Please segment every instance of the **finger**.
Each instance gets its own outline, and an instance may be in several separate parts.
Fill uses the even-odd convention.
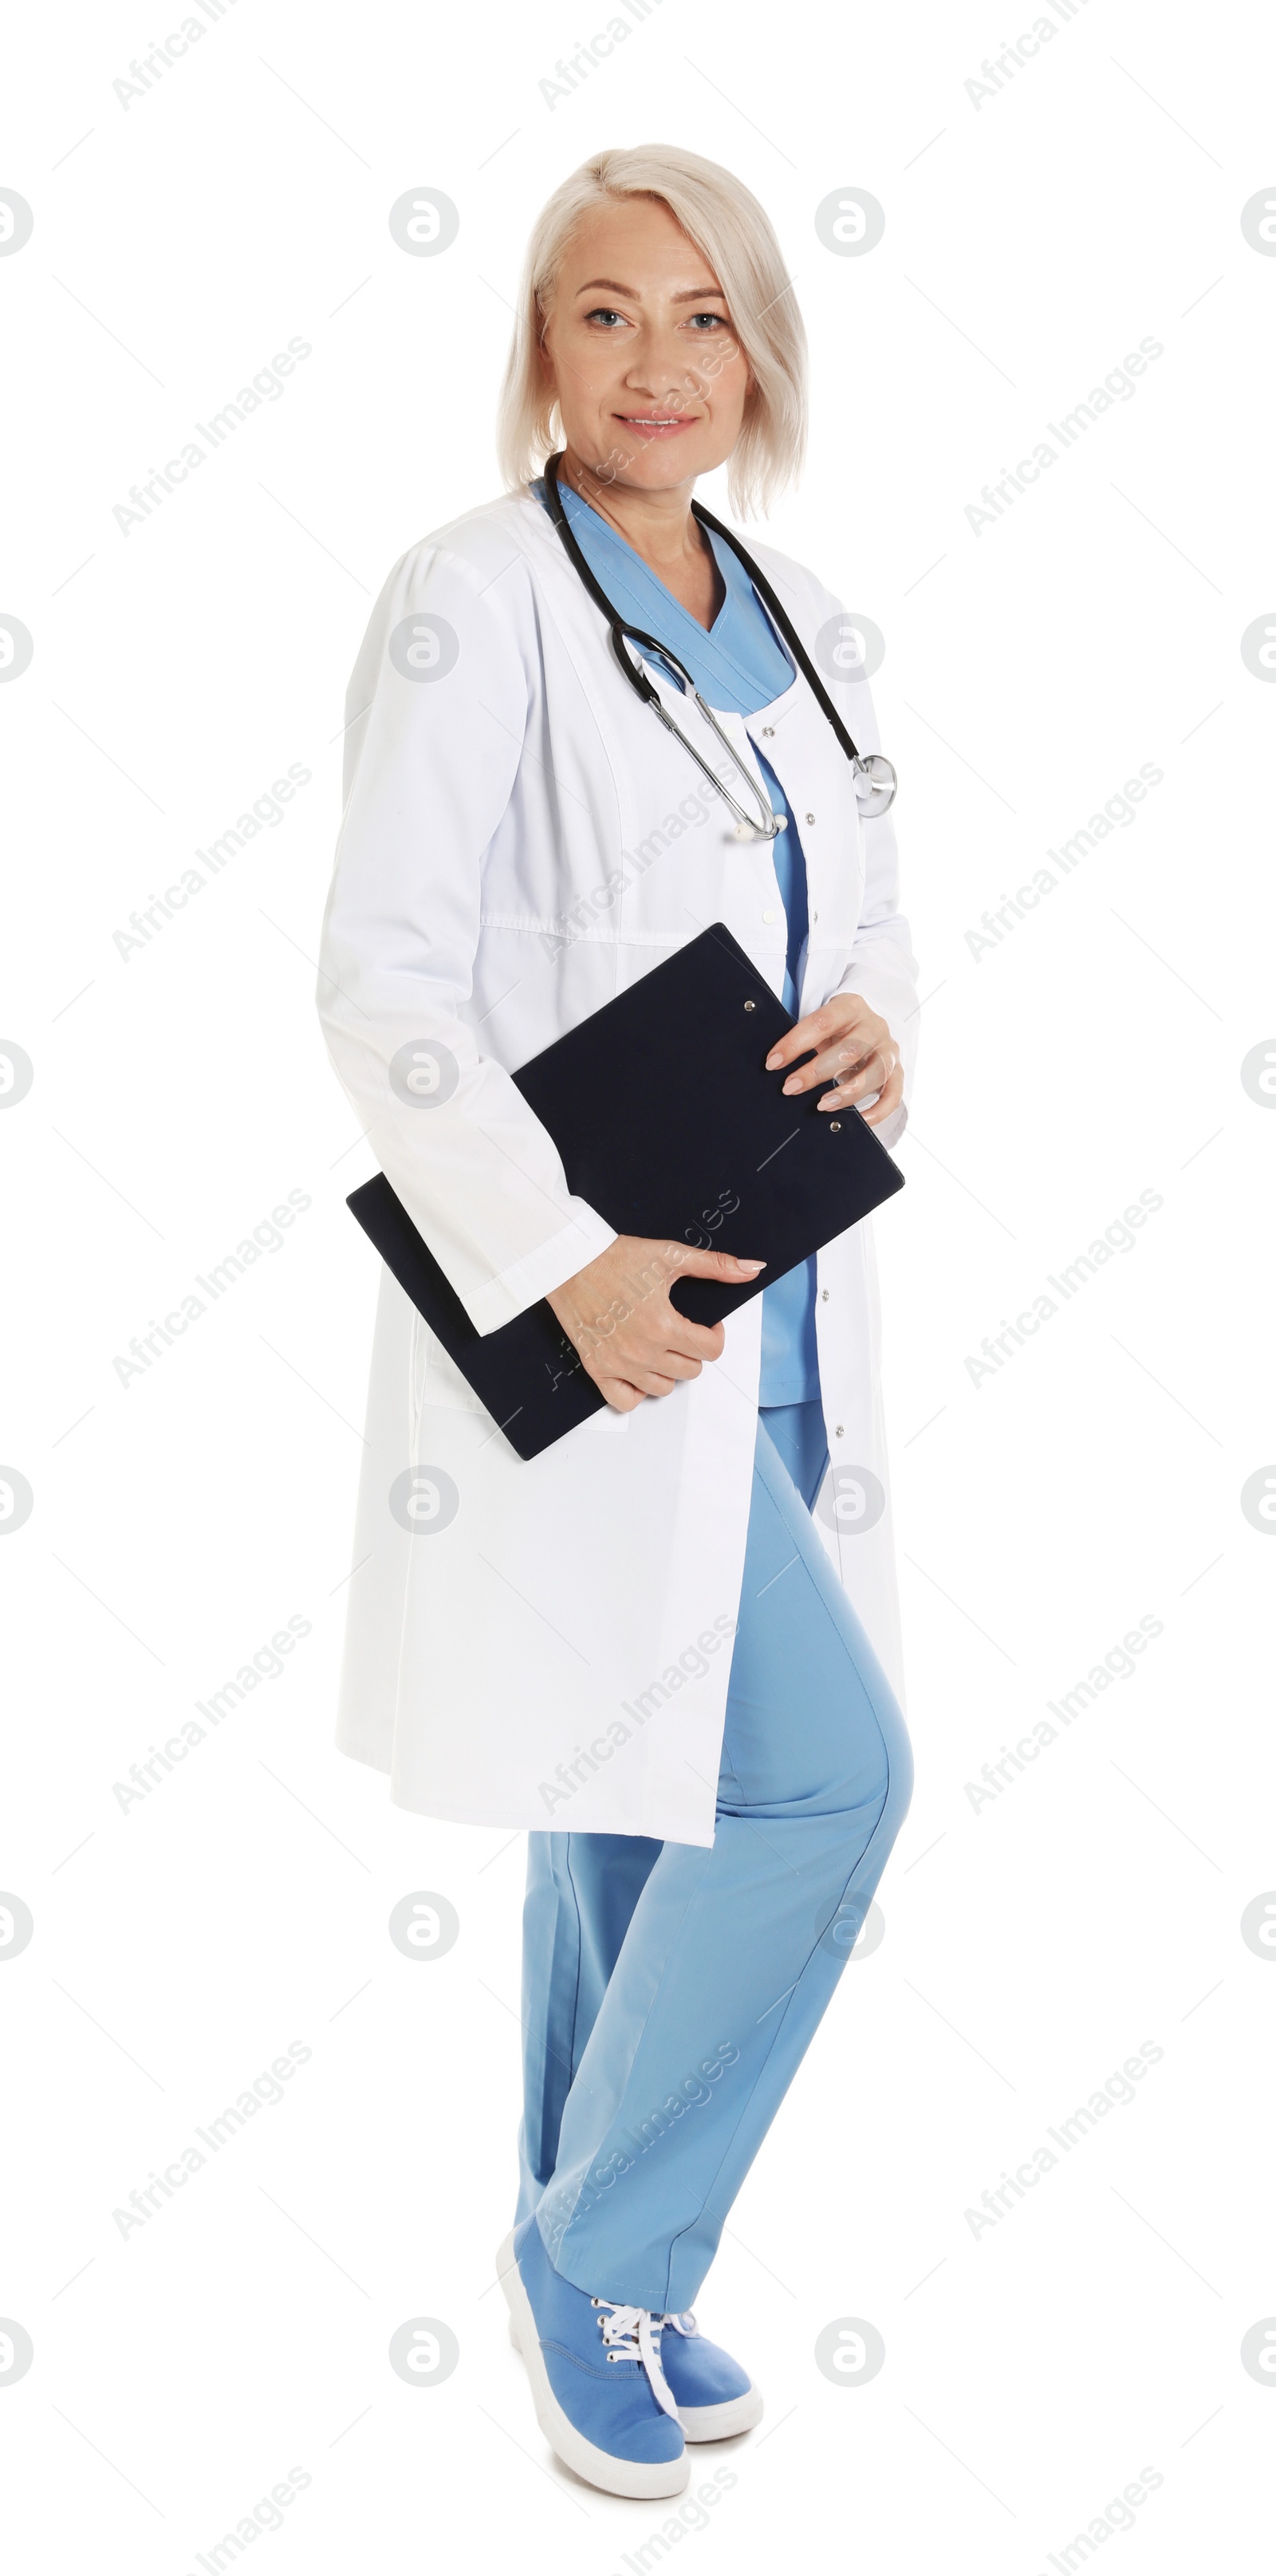
[[[647,1339],[633,1338],[622,1344],[613,1361],[634,1383],[639,1382],[643,1372],[655,1371],[670,1378],[691,1379],[701,1375],[702,1361],[699,1355],[682,1352],[667,1342],[663,1333],[658,1333]]]
[[[621,1412],[632,1411],[643,1399],[642,1391],[627,1380],[607,1376],[594,1379],[609,1406]]]
[[[798,1020],[788,1032],[775,1043],[765,1059],[765,1068],[770,1071],[793,1062],[803,1054],[825,1042],[845,1023],[844,1018],[834,1019],[826,1005]]]
[[[835,1082],[832,1092],[822,1092],[816,1103],[817,1110],[853,1110],[861,1100],[874,1100],[890,1080],[896,1066],[884,1056],[872,1056],[853,1074],[847,1074],[843,1082]]]
[[[787,1078],[782,1087],[782,1095],[787,1096],[810,1090],[831,1078],[847,1077],[870,1059],[875,1049],[883,1044],[894,1047],[884,1023],[871,1018],[852,1027],[838,1029],[819,1053]]]
[[[721,1251],[670,1244],[664,1251],[672,1271],[692,1276],[735,1282],[756,1276],[766,1265],[764,1260],[738,1257]]]
[[[876,1107],[894,1085],[893,1098],[896,1104],[902,1093],[902,1072],[898,1066],[886,1067],[879,1062],[876,1068],[856,1078],[856,1082],[838,1087],[823,1095],[816,1104],[817,1109],[836,1111],[840,1108],[857,1106],[867,1097]],[[869,1112],[866,1108],[862,1113],[867,1119]]]
[[[826,1004],[798,1021],[774,1046],[765,1060],[766,1069],[771,1070],[794,1062],[805,1053],[832,1043],[858,1028],[862,1031],[857,1052],[862,1053],[875,1016],[860,995],[839,996],[836,1005]]]
[[[701,1357],[718,1357],[718,1350],[702,1338],[718,1328],[694,1323],[672,1304],[672,1293],[681,1278],[702,1279],[734,1287],[749,1286],[759,1280],[767,1265],[765,1260],[740,1258],[716,1251],[671,1243],[652,1261],[644,1265],[642,1298],[634,1306],[629,1320],[644,1329],[673,1339],[677,1347],[693,1350]]]
[[[793,1061],[818,1044],[821,1033],[817,1027],[814,1016],[799,1021],[774,1045],[765,1059],[765,1070],[776,1070]]]
[[[827,1075],[846,1089],[856,1083],[862,1091],[865,1087],[875,1088],[894,1068],[899,1059],[899,1051],[884,1026],[876,1039],[870,1043],[830,1051],[825,1059]]]
[[[609,1407],[625,1415],[636,1408],[645,1400],[640,1390],[634,1388],[621,1381],[609,1381],[601,1385],[601,1390]]]
[[[725,1329],[721,1322],[708,1326],[699,1324],[684,1316],[680,1310],[669,1304],[662,1331],[662,1341],[667,1350],[698,1362],[713,1361],[720,1357],[725,1346]]]
[[[672,1377],[652,1368],[637,1372],[635,1381],[640,1387],[643,1394],[655,1397],[666,1395],[672,1392],[677,1381]]]
[[[874,1126],[881,1124],[899,1107],[903,1096],[903,1070],[898,1066],[884,1087],[877,1102],[861,1113],[867,1124]]]
[[[822,1093],[818,1109],[828,1100],[837,1108],[844,1108],[855,1100],[860,1100],[869,1092],[877,1092],[895,1071],[895,1047],[889,1046],[876,1046],[852,1064],[831,1064],[831,1074],[837,1089]]]

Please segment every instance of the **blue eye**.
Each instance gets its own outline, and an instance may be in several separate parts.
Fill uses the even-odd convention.
[[[729,328],[726,316],[707,310],[696,314],[691,317],[693,324],[707,323],[716,327]]]
[[[625,318],[611,308],[595,308],[586,315],[586,320],[590,322],[621,322]]]

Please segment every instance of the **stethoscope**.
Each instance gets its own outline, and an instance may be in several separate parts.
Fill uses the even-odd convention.
[[[561,454],[551,454],[543,469],[552,520],[577,573],[608,621],[613,652],[626,679],[712,783],[735,818],[734,838],[772,840],[787,827],[787,817],[775,815],[763,785],[747,767],[687,670],[669,646],[623,620],[601,588],[570,527],[557,482]],[[814,693],[856,775],[856,800],[866,819],[884,814],[894,801],[898,783],[894,766],[882,753],[860,755],[823,686],[804,647],[767,578],[746,551],[738,536],[693,500],[692,513],[700,525],[722,537],[740,561],[794,659]],[[627,639],[655,655],[674,670],[744,783],[759,819],[754,820],[669,713],[648,674],[627,650]]]

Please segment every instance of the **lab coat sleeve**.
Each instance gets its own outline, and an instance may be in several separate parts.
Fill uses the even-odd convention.
[[[518,639],[518,558],[502,570],[476,567],[437,543],[425,543],[400,559],[378,598],[351,681],[347,710],[346,801],[322,937],[317,1006],[331,1061],[383,1171],[481,1334],[503,1325],[598,1256],[615,1238],[614,1229],[569,1189],[556,1145],[503,1066],[486,1052],[470,1006],[479,933],[483,856],[514,791],[528,714],[529,681]]]

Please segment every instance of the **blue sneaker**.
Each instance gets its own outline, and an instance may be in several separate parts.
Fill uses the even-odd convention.
[[[668,2313],[659,2318],[661,2358],[665,2378],[677,2404],[679,2420],[687,2443],[700,2443],[728,2438],[751,2429],[763,2415],[763,2399],[746,2372],[729,2354],[700,2334],[693,2312]]]
[[[497,2254],[497,2270],[510,2311],[513,2331],[528,2368],[538,2422],[557,2456],[581,2478],[604,2491],[630,2498],[657,2499],[682,2493],[690,2478],[682,2426],[661,2366],[661,2321],[647,2310],[588,2295],[554,2271],[532,2213],[517,2226]]]

